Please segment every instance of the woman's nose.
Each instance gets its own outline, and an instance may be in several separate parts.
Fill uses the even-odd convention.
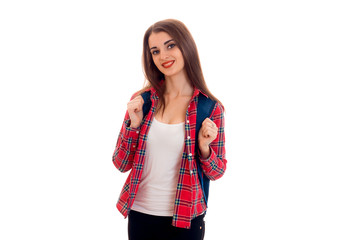
[[[163,59],[167,59],[169,56],[167,52],[165,51],[160,51],[160,57],[163,61]]]

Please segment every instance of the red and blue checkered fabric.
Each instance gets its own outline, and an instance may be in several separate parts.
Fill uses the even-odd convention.
[[[198,179],[197,166],[195,159],[195,145],[196,123],[198,97],[200,90],[196,88],[190,102],[186,115],[185,124],[185,130],[184,149],[182,157],[175,200],[172,225],[176,227],[185,228],[190,228],[191,220],[205,212],[207,207],[203,195],[202,189]],[[127,217],[135,198],[140,183],[145,159],[146,143],[148,131],[152,121],[159,97],[153,88],[150,89],[152,105],[148,114],[144,119],[142,125],[138,128],[131,128],[129,114],[126,112],[113,156],[113,162],[116,168],[122,172],[126,172],[131,170],[129,175],[121,192],[117,205],[118,210],[126,217]],[[211,153],[208,159],[204,159],[200,158],[201,163],[201,167],[205,175],[211,180],[216,180],[223,176],[226,169],[227,161],[225,157],[224,108],[217,102],[209,118],[218,126],[218,136],[210,145]]]

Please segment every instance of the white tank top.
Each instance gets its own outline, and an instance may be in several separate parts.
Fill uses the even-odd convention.
[[[185,131],[184,123],[174,124],[167,124],[159,122],[154,117],[150,127],[146,144],[146,153],[144,166],[141,179],[134,203],[131,209],[144,213],[157,216],[172,216],[173,212],[180,167],[184,147]]]

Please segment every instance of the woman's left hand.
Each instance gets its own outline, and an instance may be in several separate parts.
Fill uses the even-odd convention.
[[[208,118],[206,118],[202,123],[202,125],[199,131],[198,140],[199,147],[201,154],[203,158],[208,158],[210,154],[210,150],[209,146],[213,140],[214,141],[216,138],[218,133],[218,129],[216,125],[213,121]]]

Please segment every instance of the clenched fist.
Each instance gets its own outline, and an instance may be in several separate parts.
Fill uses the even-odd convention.
[[[130,127],[137,128],[139,127],[141,123],[143,118],[143,114],[142,107],[144,103],[144,101],[141,95],[140,95],[136,97],[129,102],[128,101],[127,107],[127,111],[128,111],[131,122]]]
[[[201,154],[203,158],[208,158],[210,154],[210,149],[209,147],[210,143],[216,139],[218,133],[218,129],[216,125],[213,121],[208,118],[206,118],[202,123],[202,125],[199,131],[198,139],[198,143]]]

